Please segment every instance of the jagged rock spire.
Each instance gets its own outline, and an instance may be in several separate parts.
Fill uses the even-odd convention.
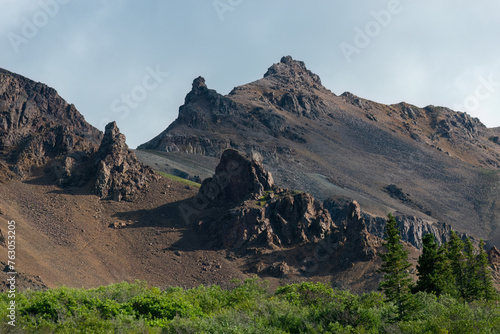
[[[94,187],[94,191],[99,197],[113,199],[118,201],[123,200],[133,200],[136,196],[138,191],[146,187],[148,183],[157,178],[152,169],[141,164],[137,159],[135,155],[128,147],[125,141],[125,136],[121,134],[115,122],[111,122],[106,126],[104,137],[97,153],[95,162],[96,174],[96,179]]]
[[[204,181],[199,192],[208,198],[218,204],[233,203],[239,203],[250,198],[257,199],[263,195],[265,191],[269,191],[273,189],[274,183],[271,173],[264,170],[262,163],[255,160],[250,160],[245,157],[239,152],[233,149],[229,149],[223,152],[220,162],[216,169],[214,177],[208,179]]]

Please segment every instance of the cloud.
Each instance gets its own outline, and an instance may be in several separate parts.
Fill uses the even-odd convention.
[[[76,105],[88,120],[97,126],[104,114],[108,117],[111,103],[122,94],[128,92],[141,81],[146,67],[160,65],[172,75],[170,81],[151,94],[130,117],[118,120],[131,146],[135,147],[166,128],[169,121],[175,118],[193,79],[199,75],[204,75],[210,88],[226,94],[234,87],[260,78],[270,65],[286,55],[305,61],[306,65],[321,77],[325,86],[338,94],[348,90],[360,96],[387,103],[396,103],[404,100],[421,106],[431,104],[451,107],[464,101],[480,82],[480,77],[499,72],[500,47],[496,41],[500,23],[496,18],[500,4],[490,0],[483,2],[481,6],[471,2],[446,0],[438,2],[399,0],[403,7],[360,54],[356,54],[348,64],[338,46],[342,41],[352,43],[357,26],[363,29],[369,20],[374,20],[373,13],[387,8],[388,1],[333,2],[324,0],[311,2],[294,0],[284,1],[244,0],[227,13],[222,22],[211,1],[194,0],[178,2],[154,0],[143,2],[128,0],[115,1],[107,0],[70,1],[17,53],[13,52],[6,35],[9,31],[19,31],[22,17],[31,18],[39,8],[39,2],[26,0],[0,1],[0,66],[49,84],[58,90],[63,97]],[[500,109],[500,90],[495,92],[470,114],[480,116],[490,126],[500,125],[496,110]]]

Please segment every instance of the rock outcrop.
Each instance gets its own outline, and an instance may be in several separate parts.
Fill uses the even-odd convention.
[[[452,229],[450,225],[441,222],[435,223],[423,220],[414,216],[396,214],[395,217],[400,233],[402,240],[412,245],[418,249],[422,249],[423,245],[422,238],[427,234],[434,234],[439,245],[448,242],[450,238]],[[329,211],[332,217],[333,221],[337,224],[345,218],[352,205],[352,201],[339,197],[332,197],[325,201],[324,205]],[[361,208],[357,205],[367,233],[382,239],[384,238],[387,217],[373,216],[369,214],[362,212]],[[469,236],[464,233],[458,233],[458,237],[465,239]]]
[[[440,222],[430,222],[414,216],[404,215],[396,215],[395,218],[396,219],[402,240],[408,242],[418,249],[422,249],[423,245],[422,238],[427,234],[434,234],[439,245],[448,242],[450,239],[452,229],[453,230],[451,225]],[[364,213],[367,224],[368,231],[375,236],[382,238],[384,237],[386,220],[388,218],[382,217],[374,217]],[[457,235],[464,240],[470,237],[474,242],[474,238],[463,232],[457,232]]]
[[[316,200],[308,193],[292,191],[275,186],[269,173],[265,171],[261,163],[247,158],[235,150],[227,150],[223,154],[214,176],[204,181],[198,195],[200,202],[210,203],[206,214],[194,227],[207,237],[213,246],[244,252],[256,248],[277,249],[319,243],[328,239],[328,244],[336,254],[348,253],[351,260],[365,261],[374,257],[375,251],[371,237],[368,233],[358,204],[354,202],[346,210],[339,226],[333,223],[330,215],[320,202]]]
[[[453,112],[451,109],[429,106],[424,109],[428,114],[432,115],[434,120],[433,125],[436,131],[436,134],[441,137],[449,139],[453,138],[456,139],[460,137],[470,139],[476,138],[479,135],[480,131],[486,128],[484,124],[482,124],[478,118],[472,117],[466,113],[462,112]]]
[[[500,252],[497,247],[493,246],[488,252],[488,259],[490,263],[495,270],[500,271]]]
[[[79,152],[74,152],[53,161],[48,169],[55,179],[58,185],[64,187],[80,187],[90,182],[94,193],[102,199],[107,199],[132,201],[140,190],[145,189],[150,182],[158,178],[152,169],[139,163],[134,153],[128,147],[125,141],[125,136],[121,134],[115,122],[111,122],[106,126],[104,136],[98,149],[95,153]]]
[[[279,82],[283,85],[287,85],[291,83],[303,85],[306,89],[317,88],[321,85],[320,77],[307,69],[304,62],[295,60],[290,56],[285,56],[281,58],[280,62],[272,65],[264,75],[264,78],[271,78]]]
[[[273,197],[260,206],[253,199],[226,210],[221,214],[201,220],[200,229],[206,231],[213,245],[217,247],[222,247],[235,250],[244,250],[250,247],[263,247],[271,249],[317,242],[325,237],[336,228],[333,224],[327,211],[323,209],[321,204],[309,195],[305,193],[296,194],[286,191],[274,193]]]
[[[121,134],[115,122],[111,122],[106,126],[103,140],[94,158],[95,179],[94,192],[101,198],[106,198],[113,199],[118,201],[123,200],[130,201],[134,199],[140,189],[144,189],[148,183],[158,178],[152,169],[139,163],[134,153],[128,147],[125,141],[125,136]]]
[[[340,218],[339,221],[333,221],[340,227],[334,239],[343,249],[343,251],[351,261],[365,261],[374,258],[376,254],[376,246],[378,242],[374,236],[369,233],[365,219],[365,218],[357,201],[350,201],[341,211],[336,218]]]
[[[83,116],[76,110],[75,106],[69,104],[59,96],[55,90],[43,84],[35,82],[19,75],[0,69],[0,152],[5,160],[11,164],[11,169],[20,176],[24,177],[34,168],[43,166],[52,160],[67,156],[77,152],[91,153],[96,149],[102,137],[102,133],[86,122]]]
[[[206,179],[202,184],[200,189],[200,193],[220,207],[230,203],[240,203],[246,200],[259,198],[267,191],[273,190],[274,186],[274,182],[272,176],[269,172],[265,171],[262,164],[254,160],[250,160],[241,155],[238,151],[231,149],[227,149],[222,155],[220,162],[216,168],[214,177]]]
[[[328,213],[319,202],[306,193],[292,192],[275,186],[271,174],[265,171],[261,163],[255,160],[244,157],[240,152],[231,149],[225,151],[213,177],[205,180],[200,189],[198,197],[210,202],[210,208],[217,213],[203,219],[197,227],[207,233],[213,245],[238,250],[250,247],[263,247],[272,248],[316,242],[323,238],[335,228]]]
[[[47,169],[48,173],[52,175],[57,185],[64,187],[81,187],[91,179],[94,171],[91,158],[93,154],[89,154],[86,152],[73,152],[52,161],[50,165]]]

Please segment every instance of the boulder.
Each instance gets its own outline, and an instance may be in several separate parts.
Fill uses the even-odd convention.
[[[283,278],[287,277],[290,272],[290,268],[286,262],[282,261],[280,262],[276,262],[267,267],[263,272],[270,275],[271,276],[279,278]]]

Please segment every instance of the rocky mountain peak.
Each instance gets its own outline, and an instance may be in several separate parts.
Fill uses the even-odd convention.
[[[203,77],[199,76],[193,80],[192,86],[192,90],[195,91],[200,89],[207,88],[207,86]]]
[[[207,86],[203,77],[199,76],[193,80],[192,87],[191,91],[187,94],[185,100],[185,104],[186,104],[198,101],[201,98],[218,95],[215,90],[209,90]]]
[[[280,63],[273,64],[264,75],[264,78],[273,79],[286,83],[291,82],[300,82],[311,85],[316,85],[321,86],[321,81],[319,76],[313,73],[307,69],[304,62],[295,60],[290,56],[285,56],[281,58]]]
[[[34,134],[39,133],[55,126],[62,125],[69,131],[95,144],[99,142],[101,137],[100,131],[88,124],[80,113],[76,110],[75,106],[69,104],[59,96],[56,90],[41,83],[29,79],[2,69],[0,76],[0,144],[4,147],[14,147]]]
[[[106,139],[109,140],[109,139],[121,134],[117,125],[115,121],[112,121],[106,125],[105,130],[104,138],[102,139]]]
[[[2,153],[13,171],[21,177],[27,176],[33,168],[44,166],[53,159],[57,159],[78,152],[84,152],[89,153],[96,149],[102,137],[102,133],[86,122],[84,118],[73,105],[69,104],[59,96],[56,90],[43,84],[5,70],[0,70],[0,148]]]

